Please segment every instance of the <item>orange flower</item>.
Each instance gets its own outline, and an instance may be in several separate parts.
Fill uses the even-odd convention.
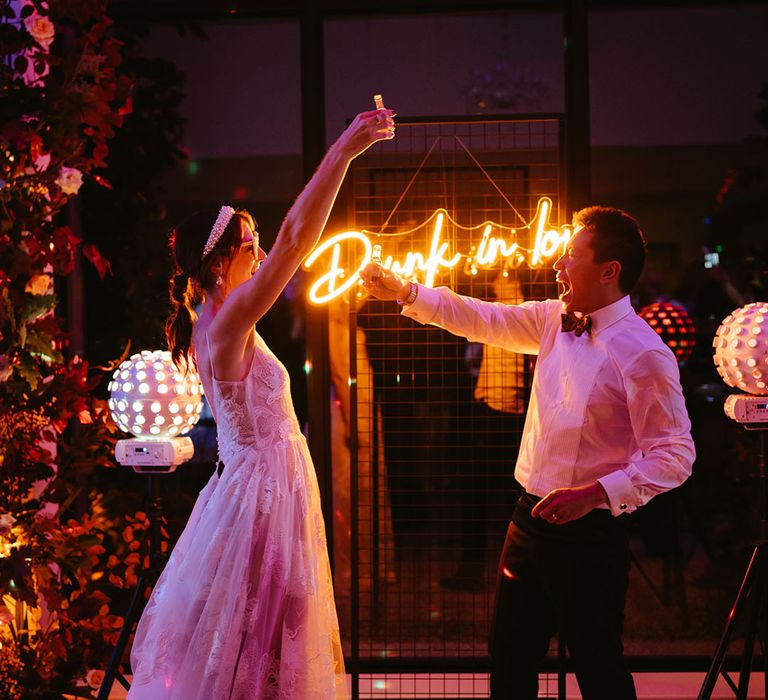
[[[36,274],[31,276],[25,287],[25,292],[35,295],[42,295],[50,293],[52,289],[52,278],[46,274]]]
[[[34,13],[24,19],[24,24],[27,31],[43,49],[48,50],[55,36],[55,28],[50,19],[37,13]]]

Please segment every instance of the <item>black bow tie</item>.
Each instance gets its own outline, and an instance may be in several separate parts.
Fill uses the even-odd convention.
[[[561,313],[561,332],[573,332],[578,338],[585,332],[591,336],[592,320],[589,315],[578,316],[573,312]]]

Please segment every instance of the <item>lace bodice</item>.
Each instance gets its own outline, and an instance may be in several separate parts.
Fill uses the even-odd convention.
[[[289,375],[284,367],[259,335],[255,333],[256,346],[249,371],[243,379],[238,381],[227,381],[216,379],[211,365],[210,370],[210,386],[204,387],[217,424],[217,435],[220,459],[226,464],[241,451],[250,447],[264,448],[301,433],[291,400]]]

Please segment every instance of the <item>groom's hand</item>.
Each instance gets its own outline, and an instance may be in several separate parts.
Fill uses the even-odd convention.
[[[370,262],[360,273],[364,288],[373,296],[382,300],[394,300],[405,301],[410,291],[410,282],[399,275],[374,262]]]

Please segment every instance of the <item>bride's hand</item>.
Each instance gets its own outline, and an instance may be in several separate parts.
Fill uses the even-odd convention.
[[[390,109],[380,109],[365,112],[358,114],[338,139],[337,145],[342,148],[350,159],[359,155],[369,148],[372,144],[382,140],[390,140],[395,136],[394,111]]]

